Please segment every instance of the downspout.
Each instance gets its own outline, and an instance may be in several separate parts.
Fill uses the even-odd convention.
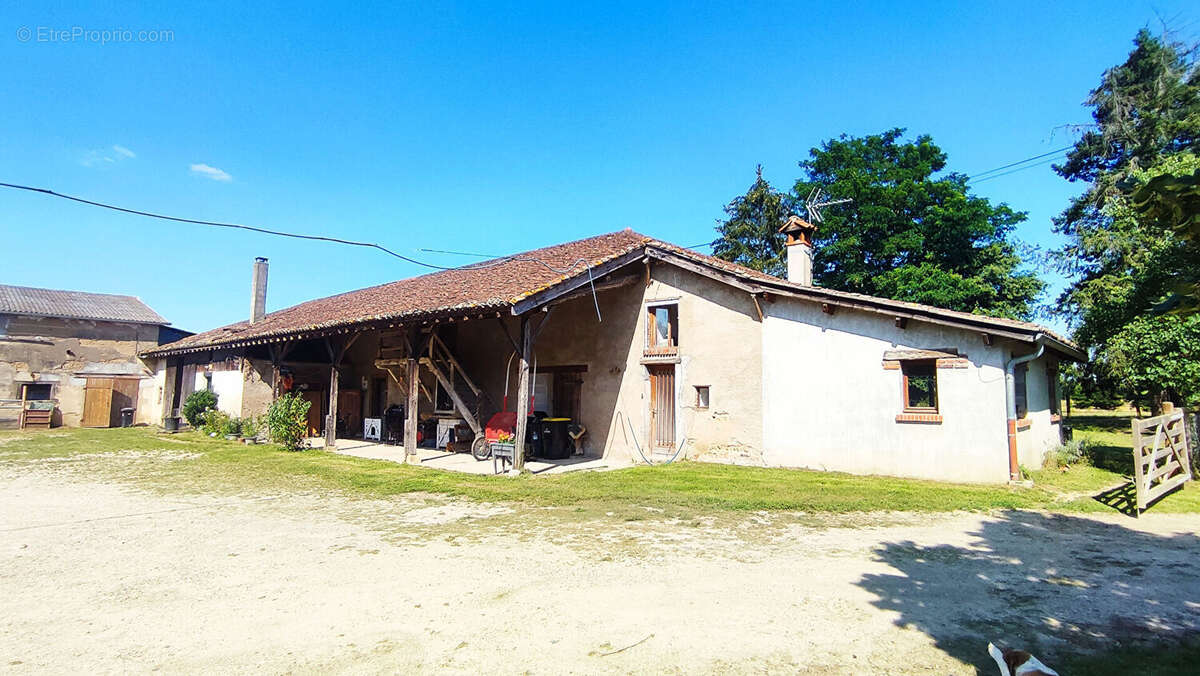
[[[1015,368],[1019,365],[1035,360],[1044,354],[1045,347],[1043,334],[1039,333],[1033,338],[1038,347],[1036,351],[1030,354],[1014,357],[1007,362],[1005,368],[1007,420],[1007,432],[1009,460],[1010,481],[1020,481],[1020,473],[1017,449],[1017,420],[1015,398]]]

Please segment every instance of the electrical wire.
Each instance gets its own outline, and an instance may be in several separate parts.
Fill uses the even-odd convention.
[[[1065,158],[1065,155],[1053,157],[1047,160],[1023,166],[1000,173],[991,175],[977,180],[972,179],[972,182],[976,184],[980,182],[984,182],[1029,169],[1036,168],[1059,160]]]
[[[36,193],[123,213],[173,222],[242,230],[282,237],[339,244],[374,249],[409,263],[441,271],[485,269],[498,266],[512,261],[537,263],[552,272],[562,275],[569,275],[582,265],[587,269],[589,282],[598,319],[600,315],[591,266],[586,259],[580,258],[566,268],[557,268],[535,257],[520,255],[509,256],[464,266],[443,266],[430,263],[400,254],[380,244],[319,235],[310,235],[270,229],[242,224],[172,216],[95,201],[47,189],[12,183],[0,182],[0,187]]]
[[[970,176],[968,180],[977,181],[981,180],[987,175],[1024,164],[1032,161],[1048,157],[1062,153],[1075,147],[1073,144],[1038,155],[981,172]],[[1030,165],[1034,167],[1040,165]]]

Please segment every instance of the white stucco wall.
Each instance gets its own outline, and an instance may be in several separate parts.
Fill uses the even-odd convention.
[[[212,388],[218,399],[217,407],[221,411],[233,417],[238,417],[242,415],[243,374],[240,370],[232,370],[216,371],[212,372]],[[200,381],[196,389],[204,389],[204,377],[201,373],[198,377]]]
[[[866,474],[880,474],[960,481],[997,482],[1008,480],[1008,458],[1004,372],[1008,351],[1000,340],[988,347],[979,333],[912,321],[902,330],[887,316],[839,308],[832,315],[823,313],[819,304],[782,298],[764,307],[767,314],[763,329],[764,454],[767,464]],[[902,371],[884,369],[882,363],[885,349],[933,349],[955,347],[968,358],[968,367],[937,369],[940,424],[897,422],[896,415],[903,412]]]
[[[1028,413],[1019,426],[1017,435],[1019,464],[1031,469],[1041,468],[1046,452],[1060,443],[1061,437],[1061,427],[1059,421],[1055,420],[1050,412],[1051,395],[1049,379],[1047,375],[1048,358],[1043,357],[1028,363],[1026,383],[1028,406]],[[1031,350],[1027,348],[1017,353],[1027,353]]]

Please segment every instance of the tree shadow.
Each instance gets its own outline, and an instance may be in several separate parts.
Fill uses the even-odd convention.
[[[1081,517],[1013,511],[988,518],[965,546],[943,544],[928,546],[911,541],[885,543],[876,549],[877,560],[890,566],[894,572],[864,575],[858,584],[877,597],[872,605],[897,614],[896,625],[925,632],[945,654],[975,667],[978,674],[994,674],[996,667],[986,653],[987,642],[1029,650],[1053,667],[1057,657],[1105,652],[1116,647],[1180,641],[1200,635],[1200,539],[1193,533],[1158,535]]]

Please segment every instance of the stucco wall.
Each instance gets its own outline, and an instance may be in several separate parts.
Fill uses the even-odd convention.
[[[748,464],[762,464],[763,432],[761,422],[763,413],[761,324],[753,300],[748,293],[689,271],[667,265],[657,265],[652,268],[652,283],[645,289],[643,304],[678,298],[679,316],[679,363],[676,369],[676,445],[681,457]],[[644,309],[639,312],[639,322],[630,354],[631,365],[639,376],[637,413],[630,414],[642,422],[642,439],[648,439],[649,378],[645,366],[641,364],[646,332],[647,314]],[[699,409],[696,405],[696,386],[708,386],[710,391],[709,409]]]
[[[1061,427],[1058,421],[1053,420],[1050,411],[1051,396],[1049,379],[1047,375],[1048,357],[1042,357],[1029,363],[1026,384],[1028,407],[1028,414],[1022,422],[1028,424],[1027,428],[1017,430],[1018,458],[1021,465],[1033,469],[1040,468],[1043,464],[1046,452],[1060,443],[1061,437]],[[1017,350],[1017,354],[1026,354],[1033,350],[1026,346]]]
[[[20,399],[22,382],[48,383],[53,385],[53,397],[57,399],[55,425],[78,426],[82,415],[85,379],[77,375],[82,372],[124,372],[143,376],[142,385],[153,388],[153,365],[144,364],[137,356],[138,352],[157,344],[159,326],[18,316],[8,316],[6,333],[0,337],[0,398]],[[147,421],[152,412],[145,411],[141,402],[154,396],[151,391],[144,399],[139,393],[135,421]]]
[[[999,482],[1008,478],[1004,367],[1007,352],[1000,342],[987,347],[980,334],[915,321],[900,329],[887,316],[838,308],[834,314],[825,314],[819,304],[782,298],[764,307],[768,315],[763,332],[764,433],[767,464],[867,474],[880,474],[964,481]],[[969,360],[966,368],[938,368],[938,398],[942,424],[896,422],[896,416],[903,411],[901,371],[883,369],[883,352],[890,349],[936,349],[956,346]]]

